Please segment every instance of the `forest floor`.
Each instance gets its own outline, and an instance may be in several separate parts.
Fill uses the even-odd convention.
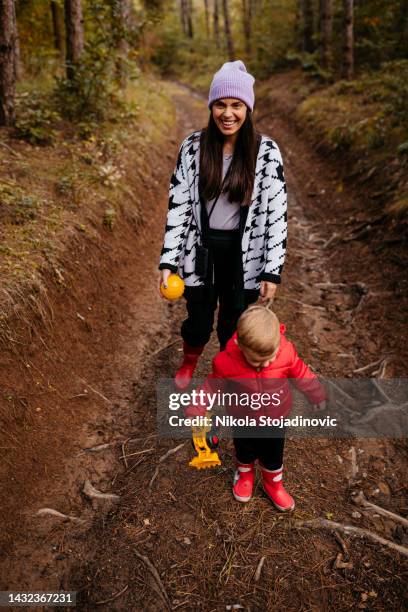
[[[166,134],[159,163],[153,162],[154,190],[146,189],[143,227],[137,232],[124,222],[100,244],[93,243],[79,256],[86,265],[72,270],[76,290],[69,302],[61,293],[50,294],[53,310],[53,330],[32,348],[26,360],[46,384],[40,399],[26,390],[26,402],[42,404],[32,417],[41,431],[31,447],[30,432],[11,433],[5,458],[9,476],[2,479],[2,540],[0,546],[0,584],[2,590],[76,590],[78,610],[271,610],[406,610],[407,560],[397,552],[366,539],[335,536],[331,531],[298,528],[298,520],[326,518],[368,529],[398,544],[408,546],[408,531],[390,519],[355,506],[351,493],[362,488],[367,499],[402,516],[407,516],[406,478],[408,459],[403,440],[379,439],[288,439],[285,458],[286,484],[298,504],[293,514],[285,516],[274,509],[257,486],[252,502],[241,505],[232,498],[233,451],[231,441],[223,442],[220,452],[222,467],[203,472],[187,467],[192,454],[190,442],[156,438],[156,382],[172,376],[180,358],[179,327],[184,315],[184,304],[162,302],[156,291],[157,263],[166,211],[168,182],[182,137],[205,124],[207,112],[203,99],[184,88],[167,84],[177,112],[177,134]],[[293,104],[284,79],[276,80],[277,112],[266,116],[258,127],[277,141],[283,156],[289,196],[288,257],[275,308],[303,359],[325,377],[352,377],[355,370],[385,357],[384,377],[406,377],[408,350],[406,334],[408,303],[405,244],[374,223],[380,213],[366,203],[366,194],[353,187],[339,165],[321,157],[285,118],[284,107]],[[120,496],[119,502],[90,499],[82,492],[87,479],[97,489]],[[205,376],[218,346],[214,337],[200,362],[198,376]],[[41,508],[50,508],[85,521],[80,523],[36,512]],[[9,386],[20,385],[21,372],[9,361]],[[159,464],[161,457],[184,442],[181,447]],[[374,366],[355,376],[371,376]],[[340,552],[346,565],[336,562]],[[260,577],[255,573],[263,557]],[[160,470],[149,487],[157,466]]]

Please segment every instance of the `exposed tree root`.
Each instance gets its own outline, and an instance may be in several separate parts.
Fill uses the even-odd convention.
[[[103,500],[110,501],[119,501],[120,497],[119,495],[108,493],[104,493],[98,490],[91,484],[89,480],[86,480],[83,488],[83,492],[88,498],[93,499]]]
[[[128,585],[124,585],[126,586],[123,588],[117,593],[111,597],[106,599],[93,602],[95,606],[96,605],[101,605],[112,602],[113,601],[117,599],[122,595],[128,590]]]
[[[365,497],[362,491],[360,491],[352,497],[354,503],[357,505],[377,513],[382,515],[394,521],[398,522],[407,527],[408,527],[408,519],[385,509],[373,503],[368,501]]]
[[[380,536],[377,534],[366,529],[340,523],[325,519],[320,518],[311,520],[294,522],[294,526],[300,528],[304,527],[311,528],[320,528],[330,530],[332,531],[337,530],[346,535],[362,537],[369,539],[390,549],[396,551],[402,555],[408,557],[408,548],[397,544]]]
[[[50,508],[42,508],[37,511],[36,515],[48,515],[52,516],[80,524],[86,524],[86,522],[88,522],[83,519],[69,515],[64,514],[60,512]]]
[[[172,449],[170,449],[159,459],[158,464],[152,477],[149,483],[149,490],[151,490],[153,484],[159,472],[159,464],[160,464],[167,459],[167,457],[181,449],[185,444],[185,442]]]
[[[171,603],[159,574],[157,570],[149,558],[143,555],[137,551],[134,551],[136,556],[145,564],[153,578],[153,584],[157,592],[163,601],[163,602],[170,611],[171,608]]]

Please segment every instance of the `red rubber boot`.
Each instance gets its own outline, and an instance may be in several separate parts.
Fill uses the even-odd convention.
[[[284,488],[282,481],[282,474],[283,472],[282,467],[276,470],[268,470],[261,465],[261,469],[263,481],[263,486],[264,490],[276,508],[281,511],[289,511],[293,510],[295,506],[295,502],[291,495]]]
[[[181,390],[186,389],[190,383],[196,367],[198,360],[204,349],[204,346],[194,347],[189,346],[185,341],[183,347],[184,355],[182,363],[175,375],[174,381],[177,388]]]
[[[252,496],[255,473],[255,463],[248,464],[244,464],[237,462],[237,468],[234,476],[233,493],[235,500],[242,502],[248,502]]]

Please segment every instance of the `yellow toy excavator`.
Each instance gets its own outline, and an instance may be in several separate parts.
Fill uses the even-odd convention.
[[[208,426],[206,427],[192,427],[192,445],[197,454],[189,463],[190,467],[193,467],[197,469],[204,469],[214,467],[221,465],[221,462],[215,449],[219,446],[219,439],[216,430],[213,426]]]

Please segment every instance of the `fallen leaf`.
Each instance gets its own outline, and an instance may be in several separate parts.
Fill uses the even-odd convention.
[[[391,492],[389,487],[387,483],[385,482],[381,482],[379,483],[378,484],[378,488],[382,494],[387,495],[385,496],[390,496]]]

